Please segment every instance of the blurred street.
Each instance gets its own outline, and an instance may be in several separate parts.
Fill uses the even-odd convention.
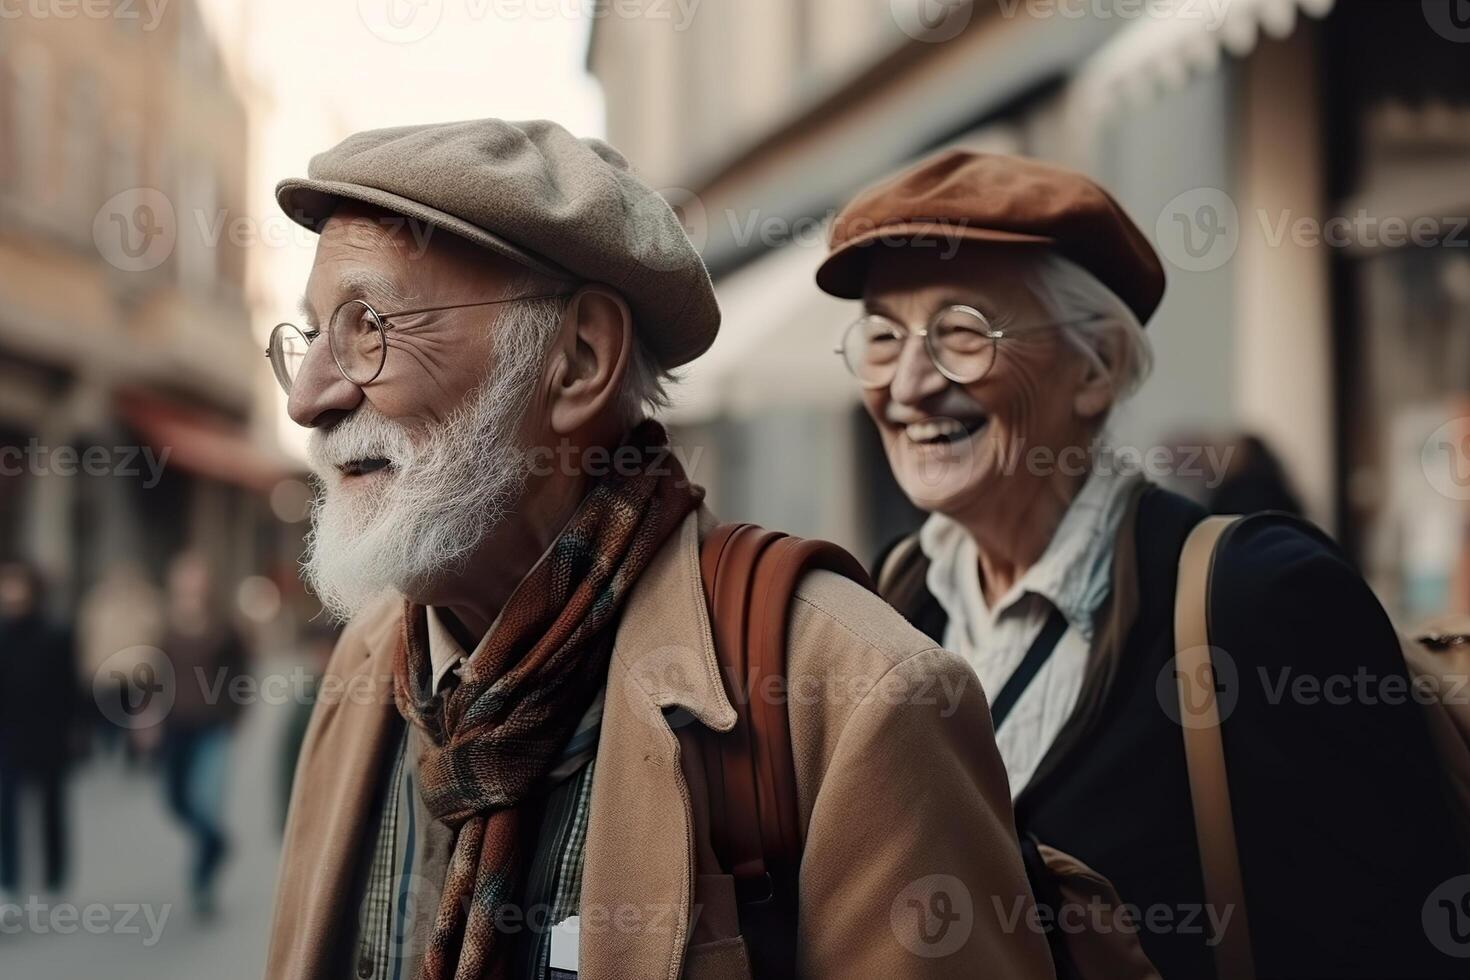
[[[186,886],[187,841],[168,815],[158,774],[125,772],[119,759],[93,760],[78,772],[72,787],[73,882],[66,894],[48,904],[74,906],[78,910],[69,935],[50,931],[48,911],[39,914],[43,932],[33,932],[30,913],[23,911],[24,928],[14,934],[15,912],[9,910],[6,934],[0,935],[0,976],[7,980],[75,980],[80,977],[106,976],[115,980],[206,980],[262,977],[279,845],[278,802],[273,791],[279,742],[290,708],[263,703],[244,713],[235,749],[227,811],[234,847],[222,872],[217,919],[201,924],[191,912]],[[88,906],[107,907],[108,929],[85,929]],[[289,671],[289,661],[271,661],[263,669]],[[37,851],[28,841],[27,855]]]

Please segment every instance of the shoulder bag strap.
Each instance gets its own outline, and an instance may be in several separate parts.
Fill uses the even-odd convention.
[[[1216,939],[1216,969],[1218,980],[1254,980],[1255,975],[1239,857],[1226,768],[1210,648],[1209,607],[1210,580],[1216,549],[1223,534],[1239,517],[1209,517],[1190,533],[1180,557],[1175,610],[1175,673],[1180,701],[1180,716],[1206,899],[1219,913],[1231,909],[1230,926]]]

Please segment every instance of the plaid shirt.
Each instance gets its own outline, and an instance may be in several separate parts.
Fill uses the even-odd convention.
[[[379,828],[361,905],[353,975],[364,980],[413,980],[439,903],[453,834],[429,815],[420,796],[412,741],[421,736],[406,727],[395,755],[383,796]],[[546,980],[552,927],[578,912],[594,760],[600,728],[603,698],[600,693],[583,717],[547,780],[548,788],[539,802],[540,820],[525,883],[521,922],[506,925],[517,929],[513,976],[530,980]]]

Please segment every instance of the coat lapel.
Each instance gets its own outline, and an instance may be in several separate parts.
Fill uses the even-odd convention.
[[[376,812],[374,804],[385,760],[391,755],[400,720],[393,701],[392,658],[403,635],[402,600],[375,611],[358,644],[344,645],[342,658],[334,658],[318,687],[318,701],[301,753],[283,852],[294,864],[281,869],[267,976],[274,980],[320,980],[340,976],[350,961],[341,946],[343,935],[351,935],[358,911],[350,907],[353,883]]]
[[[580,968],[584,978],[678,978],[691,926],[695,842],[689,788],[680,766],[679,745],[671,725],[695,721],[717,731],[730,731],[737,717],[724,691],[714,650],[699,568],[700,538],[713,519],[703,510],[689,517],[641,577],[623,612],[610,664],[603,723],[593,780],[581,902]]]

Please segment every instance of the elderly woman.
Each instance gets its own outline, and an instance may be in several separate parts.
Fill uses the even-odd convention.
[[[1212,946],[1237,910],[1207,907],[1173,676],[1175,584],[1181,548],[1204,511],[1120,468],[1100,447],[1110,411],[1142,382],[1152,365],[1144,327],[1164,293],[1164,274],[1152,247],[1105,190],[1081,176],[1034,161],[955,150],[942,153],[860,194],[834,221],[832,253],[817,275],[823,290],[864,304],[840,345],[902,490],[931,517],[880,561],[880,589],[915,625],[971,662],[989,698],[1022,836],[1075,856],[1109,879],[1135,917],[1143,949],[1165,978],[1215,975]],[[1392,626],[1365,584],[1325,537],[1304,525],[1273,518],[1238,524],[1217,553],[1208,595],[1228,777],[1256,974],[1263,976],[1451,976],[1464,967],[1450,947],[1464,930],[1439,929],[1430,893],[1467,869],[1419,705],[1386,695],[1407,681]],[[1326,697],[1337,679],[1362,678],[1347,697]]]

